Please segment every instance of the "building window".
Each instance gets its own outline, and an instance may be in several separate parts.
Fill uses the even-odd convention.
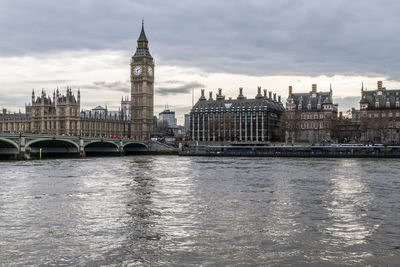
[[[314,119],[318,119],[318,114],[316,112],[314,115]]]
[[[314,129],[318,129],[318,122],[314,122]]]
[[[396,128],[400,128],[400,121],[396,121]]]
[[[368,115],[369,118],[372,118],[372,114],[370,112]]]
[[[391,117],[389,118],[393,117],[393,113],[391,112],[390,112],[388,113],[388,117]]]
[[[392,128],[393,126],[393,121],[389,121],[389,128]]]
[[[381,115],[382,118],[385,118],[386,117],[386,113],[382,112]]]
[[[323,126],[323,122],[320,122],[320,128],[323,129],[324,127]]]
[[[379,113],[375,113],[374,116],[374,118],[379,118]]]
[[[311,114],[308,114],[308,119],[311,119],[312,118]]]
[[[400,113],[398,112],[396,112],[396,117],[400,117]]]
[[[304,129],[305,127],[304,123],[301,123],[301,129]]]
[[[324,118],[324,114],[322,113],[319,115],[320,119],[323,119]]]

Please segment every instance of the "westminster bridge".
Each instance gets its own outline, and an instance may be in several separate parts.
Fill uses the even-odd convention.
[[[148,141],[119,138],[90,137],[82,136],[50,135],[38,134],[0,133],[0,158],[7,158],[26,159],[52,155],[63,156],[79,156],[84,157],[87,155],[115,155],[134,154],[147,152],[150,146]]]

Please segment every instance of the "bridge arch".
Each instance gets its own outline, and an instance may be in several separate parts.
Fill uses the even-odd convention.
[[[26,143],[26,147],[34,148],[38,148],[51,147],[57,146],[68,148],[72,148],[76,149],[77,153],[79,150],[79,145],[76,143],[70,140],[66,139],[43,138],[35,140],[31,140]]]
[[[127,154],[133,154],[146,152],[148,150],[148,146],[146,144],[137,142],[130,142],[125,144],[124,143],[123,149],[126,155]]]
[[[114,142],[105,140],[94,140],[84,145],[85,154],[86,153],[92,153],[96,154],[109,153],[119,153],[119,145]]]
[[[15,142],[14,141],[9,139],[3,138],[0,137],[0,142],[3,142],[9,144],[13,146],[17,149],[19,149],[19,145]]]
[[[19,150],[19,148],[18,144],[13,141],[5,138],[0,138],[0,155],[14,155],[18,154]]]
[[[74,142],[70,140],[61,139],[47,138],[42,138],[35,140],[30,140],[26,145],[26,149],[29,153],[30,157],[37,158],[40,154],[43,158],[48,156],[51,157],[57,156],[55,157],[72,157],[79,156],[79,146]]]

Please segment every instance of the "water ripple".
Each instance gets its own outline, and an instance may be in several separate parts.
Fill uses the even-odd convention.
[[[400,167],[396,160],[345,159],[223,158],[196,158],[165,156],[102,158],[13,162],[0,162],[0,266],[36,266],[40,265],[75,266],[236,266],[327,265],[395,265],[400,261],[400,205],[398,201]]]

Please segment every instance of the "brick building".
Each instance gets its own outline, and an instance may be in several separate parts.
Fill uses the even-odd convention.
[[[364,90],[363,85],[361,89],[360,111],[361,135],[361,141],[366,142],[393,143],[400,144],[400,89],[393,90],[388,90],[383,86],[382,81],[377,81],[377,90]]]
[[[283,120],[285,132],[286,141],[290,143],[299,142],[320,143],[327,142],[331,142],[335,140],[334,126],[337,120],[338,105],[333,103],[332,88],[327,92],[317,92],[317,84],[313,84],[311,92],[305,93],[293,93],[292,86],[289,86],[289,92],[286,104],[286,112]]]

